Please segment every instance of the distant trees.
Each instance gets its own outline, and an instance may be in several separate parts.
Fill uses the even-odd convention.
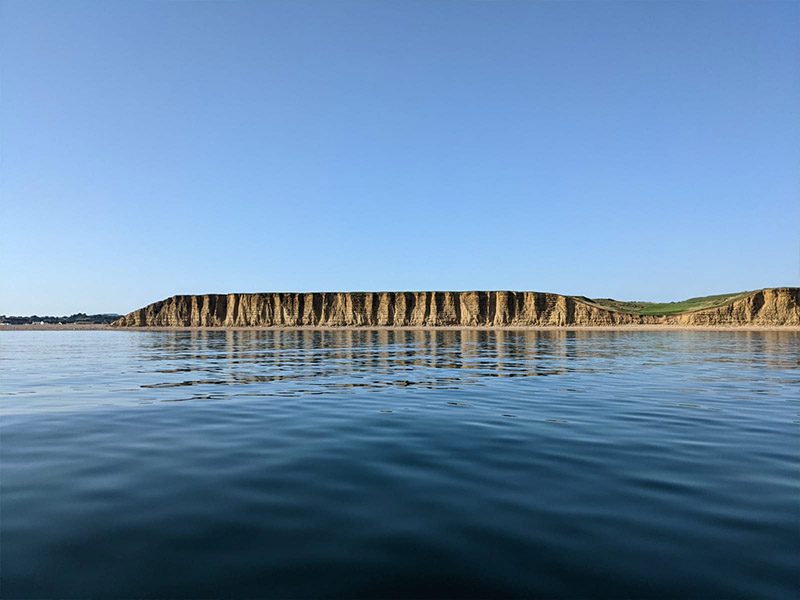
[[[78,313],[68,316],[40,316],[36,315],[28,316],[12,316],[0,315],[0,323],[4,324],[13,325],[40,324],[40,323],[51,324],[108,324],[120,317],[120,315],[108,313],[87,315],[86,313]]]

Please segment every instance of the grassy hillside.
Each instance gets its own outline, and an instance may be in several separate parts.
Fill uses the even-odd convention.
[[[656,316],[671,315],[711,308],[723,305],[749,292],[732,293],[693,298],[681,301],[665,303],[661,303],[634,301],[621,301],[610,299],[591,299],[592,302],[603,307],[621,312]]]

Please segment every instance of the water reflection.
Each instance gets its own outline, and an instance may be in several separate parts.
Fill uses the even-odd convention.
[[[159,380],[142,384],[142,388],[158,389],[213,385],[277,384],[259,387],[257,395],[321,393],[346,389],[379,389],[414,386],[451,389],[478,384],[485,378],[542,377],[578,373],[614,372],[632,364],[643,370],[656,367],[678,367],[684,363],[706,363],[712,371],[714,363],[741,362],[743,368],[792,368],[798,365],[797,335],[790,332],[671,332],[667,334],[617,331],[413,330],[195,330],[145,333],[135,338],[144,364],[155,363]],[[227,391],[229,395],[254,395],[254,391]]]

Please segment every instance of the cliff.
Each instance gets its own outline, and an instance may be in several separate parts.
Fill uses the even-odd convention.
[[[727,326],[746,325],[769,326],[800,326],[800,288],[769,288],[750,293],[736,298],[732,301],[714,308],[683,313],[669,317],[668,324],[702,326]]]
[[[355,292],[218,294],[174,296],[129,313],[111,325],[121,327],[372,327],[471,327],[475,326],[498,327],[595,326],[632,325],[733,326],[777,326],[800,325],[800,288],[772,288],[749,293],[715,308],[667,316],[642,315],[606,308],[584,298],[547,293],[502,291],[438,292]]]

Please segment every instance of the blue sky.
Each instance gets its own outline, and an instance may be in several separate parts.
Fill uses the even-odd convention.
[[[0,84],[1,167],[0,314],[124,312],[172,294],[247,291],[451,289],[520,289],[634,299],[663,300],[800,282],[800,2],[412,2],[244,2],[70,2],[53,2],[3,1],[0,16]]]

